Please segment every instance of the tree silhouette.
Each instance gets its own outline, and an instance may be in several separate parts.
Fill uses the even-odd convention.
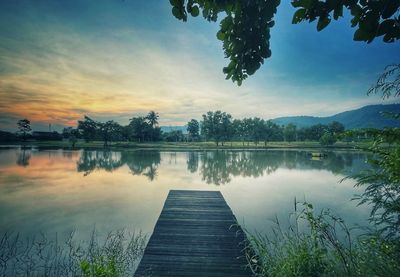
[[[156,126],[158,124],[159,114],[154,111],[150,111],[146,117],[146,118],[148,121],[148,122],[152,128]]]
[[[27,119],[22,119],[17,122],[18,130],[19,132],[22,136],[23,141],[26,141],[27,135],[31,130],[30,123],[31,122]]]

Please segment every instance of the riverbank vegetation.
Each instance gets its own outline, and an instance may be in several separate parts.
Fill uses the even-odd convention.
[[[356,179],[356,186],[364,187],[365,191],[354,199],[359,201],[359,205],[366,205],[371,210],[370,217],[371,227],[363,231],[365,235],[353,237],[350,230],[342,219],[325,210],[316,215],[311,204],[305,203],[303,209],[297,214],[297,202],[295,205],[294,222],[288,229],[283,230],[277,221],[272,236],[248,233],[250,251],[248,255],[249,266],[255,275],[264,276],[400,276],[400,270],[400,204],[400,127],[380,130],[368,130],[368,136],[374,139],[367,149],[372,154],[368,162],[371,166],[368,170],[346,177]],[[383,92],[383,98],[400,97],[400,65],[394,65],[386,68],[376,84],[370,89],[369,93]],[[345,134],[349,137],[359,136],[359,131],[351,131]],[[400,119],[400,113],[385,115],[395,119]],[[385,146],[391,145],[390,150]],[[299,226],[306,226],[300,230]]]
[[[51,239],[48,234],[41,234],[35,237],[25,238],[16,233],[4,233],[0,239],[0,276],[7,276],[99,276],[106,277],[131,276],[131,275],[143,253],[147,237],[140,233],[129,233],[124,230],[120,230],[108,233],[105,237],[100,235],[94,230],[90,235],[89,239],[84,242],[77,239],[74,231],[64,241],[56,237]]]
[[[354,236],[349,228],[341,218],[334,215],[328,210],[323,210],[319,213],[315,212],[312,205],[308,203],[296,203],[294,212],[292,216],[292,225],[287,229],[282,227],[278,219],[276,220],[272,230],[272,235],[248,232],[247,236],[250,243],[246,252],[249,266],[255,276],[361,276],[399,276],[400,272],[400,245],[398,241],[384,236],[375,230],[371,230],[363,236]]]
[[[371,139],[370,133],[375,129],[364,129],[358,130],[357,136],[349,137],[343,135],[345,131],[344,125],[335,121],[328,124],[319,124],[298,128],[295,124],[279,125],[269,120],[265,120],[257,117],[240,119],[234,119],[230,114],[220,111],[208,111],[200,122],[193,118],[187,123],[186,132],[179,130],[162,131],[158,124],[159,114],[151,110],[147,116],[133,117],[128,125],[123,126],[113,121],[102,122],[96,121],[86,116],[77,123],[77,128],[68,127],[64,129],[62,134],[55,132],[41,132],[35,131],[31,132],[29,120],[25,119],[18,122],[19,127],[24,122],[24,128],[19,130],[16,134],[5,132],[0,132],[0,142],[4,144],[17,143],[17,144],[69,148],[161,148],[193,148],[197,149],[210,148],[287,148],[297,147],[304,148],[326,147],[334,145],[340,148],[349,148],[362,145]]]

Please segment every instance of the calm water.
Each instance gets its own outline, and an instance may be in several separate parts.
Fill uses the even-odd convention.
[[[350,180],[339,183],[342,178],[365,168],[366,154],[351,152],[330,152],[327,157],[321,160],[312,160],[306,151],[238,151],[179,152],[135,151],[112,152],[102,151],[85,151],[0,149],[0,231],[14,230],[26,235],[31,235],[41,232],[52,234],[65,235],[75,228],[79,234],[88,234],[94,227],[100,232],[106,232],[122,228],[141,230],[147,233],[151,233],[170,189],[220,190],[239,221],[248,229],[267,230],[276,215],[285,220],[293,209],[294,198],[308,200],[316,206],[329,208],[352,224],[365,224],[369,210],[364,207],[356,207],[356,202],[349,200],[361,190],[353,188],[354,181]]]

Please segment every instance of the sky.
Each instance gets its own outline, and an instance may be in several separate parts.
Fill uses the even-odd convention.
[[[160,126],[185,125],[191,118],[200,119],[202,114],[210,110],[223,110],[238,118],[258,116],[267,119],[283,116],[298,115],[328,116],[336,113],[370,104],[389,103],[393,100],[383,100],[378,96],[367,96],[366,92],[387,65],[399,62],[400,43],[386,44],[379,38],[370,44],[352,41],[354,29],[350,27],[349,16],[332,23],[322,32],[316,32],[316,22],[292,25],[291,21],[294,10],[288,1],[282,1],[275,18],[276,23],[271,32],[271,45],[272,55],[256,73],[248,78],[240,87],[226,79],[221,69],[229,63],[224,57],[221,42],[216,39],[218,23],[209,23],[201,17],[191,18],[185,24],[172,16],[169,1],[149,0],[145,1],[135,0],[1,0],[0,5],[0,130],[15,131],[18,119],[29,118],[34,130],[47,130],[50,123],[57,131],[66,126],[73,126],[86,115],[100,121],[113,120],[126,125],[130,118],[155,110],[160,114]]]

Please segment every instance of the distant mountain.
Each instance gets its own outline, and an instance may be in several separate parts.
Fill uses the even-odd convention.
[[[280,125],[285,125],[292,123],[299,127],[305,127],[317,124],[328,124],[334,121],[338,121],[344,125],[346,129],[366,128],[371,127],[375,128],[392,127],[400,127],[400,120],[393,120],[385,117],[380,113],[385,112],[389,112],[400,113],[400,104],[389,104],[385,105],[369,105],[358,109],[342,112],[331,116],[325,117],[303,116],[298,116],[280,117],[271,120]],[[183,126],[160,126],[163,132],[167,132],[181,130],[185,135],[187,132],[187,125]]]
[[[184,126],[160,126],[161,130],[165,133],[165,132],[178,131],[182,131],[182,133],[186,134],[187,132],[187,127],[186,125]]]
[[[292,123],[299,127],[305,127],[317,124],[328,124],[334,121],[338,121],[344,125],[346,129],[366,128],[370,127],[374,128],[395,127],[400,127],[400,121],[386,118],[382,114],[382,112],[391,112],[400,113],[400,104],[390,104],[386,105],[370,105],[354,110],[347,111],[326,117],[300,116],[281,117],[272,119],[273,122],[280,125],[285,125]]]

